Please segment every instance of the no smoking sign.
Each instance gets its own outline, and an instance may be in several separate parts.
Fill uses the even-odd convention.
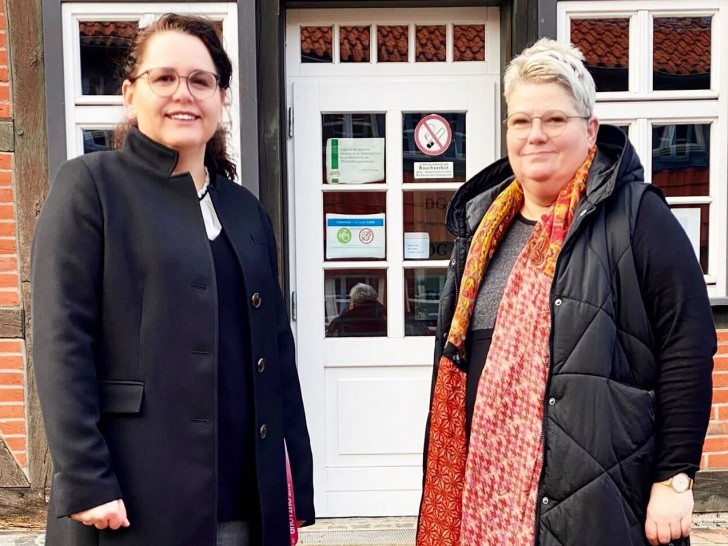
[[[442,116],[435,114],[429,114],[420,120],[415,129],[415,143],[419,150],[427,155],[434,156],[443,154],[448,148],[452,141],[452,130],[448,122]]]

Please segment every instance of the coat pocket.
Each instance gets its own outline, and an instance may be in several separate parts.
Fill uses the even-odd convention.
[[[127,414],[140,413],[144,389],[144,383],[140,381],[106,380],[101,380],[99,383],[99,406],[102,413]]]

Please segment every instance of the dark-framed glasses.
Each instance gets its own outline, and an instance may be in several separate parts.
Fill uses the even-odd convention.
[[[204,100],[213,96],[218,86],[219,80],[219,75],[203,70],[196,70],[185,76],[179,75],[175,69],[166,67],[148,69],[135,77],[128,79],[133,83],[146,74],[151,90],[160,97],[168,97],[172,95],[177,91],[181,79],[185,78],[187,87],[191,95],[199,100]]]
[[[570,120],[577,119],[589,120],[590,116],[570,115],[558,110],[545,111],[541,116],[532,116],[526,113],[518,112],[514,113],[507,117],[504,123],[508,131],[514,138],[521,139],[527,138],[531,131],[534,119],[539,119],[541,124],[541,130],[550,137],[556,137],[563,133]]]

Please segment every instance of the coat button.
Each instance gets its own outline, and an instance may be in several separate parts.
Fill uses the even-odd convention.
[[[260,358],[257,363],[257,368],[258,372],[262,372],[264,371],[266,366],[266,362],[265,358]]]
[[[556,306],[560,306],[562,304],[562,300],[561,299],[557,299],[554,301],[554,305]]]
[[[252,295],[251,299],[251,303],[254,308],[259,308],[262,302],[262,298],[258,292],[257,292]]]
[[[264,440],[267,435],[267,427],[264,423],[260,428],[259,433],[260,438]]]
[[[550,398],[548,402],[551,406],[555,405],[556,401],[554,397]]]
[[[542,502],[544,505],[548,505],[549,501],[550,500],[546,497],[543,497]]]

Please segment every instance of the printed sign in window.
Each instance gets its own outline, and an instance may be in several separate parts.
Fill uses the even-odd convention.
[[[361,184],[384,181],[385,149],[385,138],[329,138],[326,144],[326,179],[328,184]]]
[[[357,258],[385,258],[386,251],[385,238],[385,214],[358,215],[326,214],[326,227],[327,231],[326,246],[326,259]]]

